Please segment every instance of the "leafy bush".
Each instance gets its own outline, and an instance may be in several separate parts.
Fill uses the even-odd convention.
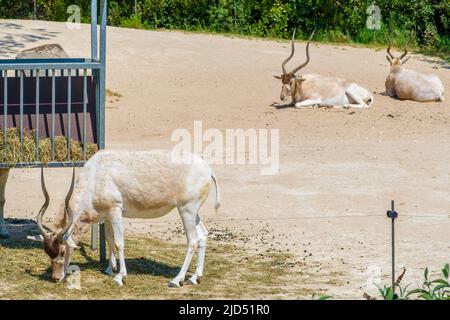
[[[109,25],[142,28],[161,28],[191,30],[202,30],[218,32],[231,32],[246,35],[289,38],[293,29],[297,28],[297,37],[306,39],[313,29],[318,29],[316,40],[336,42],[352,42],[386,44],[386,33],[390,32],[395,43],[399,45],[405,43],[412,29],[417,34],[412,44],[426,52],[434,52],[449,58],[450,54],[449,38],[450,32],[450,2],[445,0],[423,0],[419,1],[405,0],[251,0],[138,0],[138,13],[134,13],[134,0],[108,0]],[[63,21],[67,19],[66,7],[73,4],[80,6],[83,22],[88,22],[90,18],[90,0],[37,0],[37,15],[39,19]],[[33,11],[33,3],[29,0],[14,1],[0,0],[0,18],[31,18]],[[372,4],[376,4],[381,10],[381,29],[373,31],[366,29],[367,9]]]

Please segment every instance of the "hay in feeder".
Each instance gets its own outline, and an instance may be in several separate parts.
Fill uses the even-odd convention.
[[[83,144],[76,140],[70,140],[70,160],[68,154],[69,141],[65,136],[55,136],[55,148],[54,157],[52,160],[52,142],[51,138],[39,138],[38,152],[36,152],[36,146],[35,131],[23,130],[23,156],[21,156],[20,130],[17,128],[9,128],[7,131],[7,144],[5,145],[4,131],[0,129],[0,163],[6,164],[13,167],[20,162],[30,163],[37,162],[41,162],[45,164],[52,162],[83,161]],[[86,161],[98,151],[98,145],[91,143],[87,143],[86,148]]]

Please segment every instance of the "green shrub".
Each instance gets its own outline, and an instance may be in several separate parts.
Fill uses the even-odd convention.
[[[348,42],[371,43],[386,45],[386,33],[391,32],[394,44],[401,46],[407,41],[411,30],[415,30],[415,38],[411,46],[423,52],[439,54],[450,60],[449,36],[450,32],[450,2],[445,0],[423,0],[419,1],[407,0],[199,0],[138,0],[138,14],[134,13],[134,0],[108,0],[109,25],[136,28],[160,28],[238,33],[245,35],[278,37],[287,39],[291,36],[293,29],[297,28],[297,38],[306,39],[313,30],[317,30],[315,40],[335,42]],[[67,19],[67,6],[74,4],[80,6],[83,22],[90,21],[90,0],[37,0],[37,15],[39,19],[62,21]],[[0,0],[0,18],[31,18],[33,11],[33,2],[28,0],[16,1]],[[381,29],[373,31],[366,28],[367,10],[371,4],[376,4],[381,10]]]

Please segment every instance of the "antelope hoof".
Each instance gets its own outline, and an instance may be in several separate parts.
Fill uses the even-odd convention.
[[[114,282],[119,286],[123,286],[123,277],[121,275],[117,275],[114,279]]]
[[[173,280],[171,282],[170,280],[168,287],[171,288],[179,288],[183,286],[183,282],[182,281],[178,282],[177,282]]]
[[[108,267],[104,272],[109,276],[113,276],[114,272],[113,274],[113,268]]]
[[[198,285],[200,282],[200,278],[198,278],[193,276],[188,280],[187,280],[186,284],[189,285]]]

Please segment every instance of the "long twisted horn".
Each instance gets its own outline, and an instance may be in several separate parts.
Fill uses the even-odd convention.
[[[295,28],[292,36],[291,45],[291,53],[289,57],[282,62],[282,68],[283,74],[287,74],[289,72],[287,72],[285,67],[287,62],[289,62],[293,56],[295,51],[294,45],[295,33],[296,31]]]
[[[45,199],[45,201],[42,207],[39,211],[37,217],[37,224],[43,238],[47,240],[50,239],[50,238],[47,232],[44,228],[42,222],[42,218],[46,211],[48,207],[50,199],[45,185],[44,176],[44,170],[42,166],[41,169],[41,186]]]
[[[412,30],[409,38],[406,44],[405,45],[404,52],[400,57],[399,59],[401,60],[402,59],[407,55],[408,51],[408,46],[410,43],[413,37],[414,31]]]
[[[389,33],[387,35],[388,41],[388,45],[387,52],[391,59],[394,59],[394,57],[392,53],[390,52],[391,46],[391,39]]]
[[[315,33],[315,31],[314,29],[308,40],[306,47],[306,54],[307,58],[306,62],[302,64],[296,68],[293,71],[289,72],[293,75],[308,64],[310,61],[310,57],[309,48],[310,42],[313,37]]]
[[[65,198],[64,216],[66,223],[66,224],[63,229],[59,232],[57,236],[59,240],[62,240],[63,236],[67,233],[72,225],[73,221],[73,215],[69,214],[69,203],[74,189],[75,179],[75,167],[73,167],[73,171],[71,185],[69,190]]]

